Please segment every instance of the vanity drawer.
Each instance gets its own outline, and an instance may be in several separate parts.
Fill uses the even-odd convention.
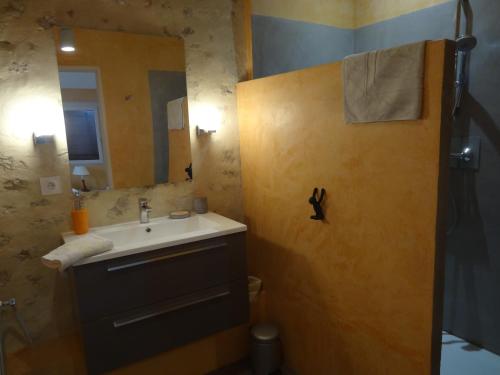
[[[145,307],[136,309],[83,325],[83,334],[88,370],[90,374],[98,374],[160,353],[170,349],[232,327],[246,323],[249,319],[248,312],[248,298],[247,281],[244,279],[233,283],[208,289]]]
[[[229,283],[246,275],[245,249],[244,234],[239,233],[233,235],[152,251],[145,253],[74,267],[72,271],[79,311],[79,317],[82,322],[88,322],[120,312],[151,304],[214,286]]]

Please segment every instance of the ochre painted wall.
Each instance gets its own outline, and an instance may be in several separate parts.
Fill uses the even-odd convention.
[[[282,0],[252,0],[253,14],[265,16],[277,17],[306,22],[326,25],[344,28],[352,28],[354,23],[354,13],[355,1],[349,0],[318,0],[314,1],[306,0],[289,0],[285,2]]]
[[[325,25],[343,28],[353,29],[403,15],[421,9],[446,2],[451,0],[407,0],[403,1],[385,0],[322,0],[312,2],[308,0],[290,0],[285,3],[281,0],[252,0],[253,9],[252,13],[256,15],[276,17],[305,22]]]
[[[393,18],[435,5],[444,3],[451,0],[407,0],[403,1],[385,0],[355,0],[355,12],[354,19],[355,21],[354,28],[361,27]],[[450,27],[452,27],[453,20],[447,20],[445,22],[450,22]]]
[[[442,292],[435,285],[435,267],[440,267],[442,247],[437,238],[443,230],[438,196],[444,193],[449,134],[449,101],[443,88],[451,89],[451,50],[442,41],[429,43],[426,50],[423,119],[416,121],[347,125],[343,122],[343,99],[341,63],[335,63],[238,84],[238,108],[241,139],[242,174],[245,214],[248,226],[250,272],[262,277],[266,292],[267,314],[281,328],[286,362],[300,374],[357,374],[422,375],[431,373],[431,351],[439,350],[440,338],[432,336],[434,324],[439,328],[440,319],[434,319],[434,295]],[[314,221],[309,218],[313,211],[308,201],[314,187],[323,187],[327,190],[325,222]]]
[[[74,53],[65,53],[58,51],[57,57],[59,66],[99,67],[104,106],[103,115],[105,122],[114,188],[139,187],[154,184],[154,169],[151,103],[148,76],[149,70],[172,71],[185,71],[184,41],[180,39],[168,37],[83,29],[74,29],[76,50]]]

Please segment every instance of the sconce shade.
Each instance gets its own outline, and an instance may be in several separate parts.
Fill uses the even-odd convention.
[[[35,145],[42,144],[46,144],[53,143],[54,141],[54,136],[53,134],[49,134],[37,135],[34,131],[33,136],[33,142]]]
[[[89,171],[88,170],[85,166],[75,166],[73,170],[72,174],[76,176],[86,176],[90,175]]]
[[[75,50],[74,34],[72,29],[66,28],[62,28],[60,31],[60,47],[61,51],[66,52],[74,52]]]
[[[221,114],[219,110],[215,106],[211,105],[202,105],[196,109],[196,120],[197,124],[196,131],[197,135],[205,133],[209,134],[217,131],[221,123]]]

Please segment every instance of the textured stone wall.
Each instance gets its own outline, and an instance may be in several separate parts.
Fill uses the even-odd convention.
[[[136,201],[139,196],[150,197],[156,217],[176,208],[189,206],[193,193],[207,195],[211,209],[236,219],[242,219],[238,130],[237,126],[234,87],[243,70],[236,62],[242,51],[235,47],[233,34],[242,35],[239,26],[241,2],[237,0],[44,0],[0,0],[0,299],[14,297],[18,299],[19,308],[36,340],[62,335],[74,328],[67,277],[42,267],[39,258],[60,243],[60,233],[70,229],[69,212],[72,204],[69,189],[69,172],[54,44],[51,29],[52,25],[60,25],[181,37],[185,39],[187,79],[194,166],[195,183],[183,183],[144,188],[91,193],[86,197],[91,225],[101,225],[136,219]],[[194,135],[198,108],[211,105],[221,112],[221,126],[216,134],[199,138]],[[40,195],[39,176],[61,176],[64,194],[44,197]],[[51,125],[56,133],[55,144],[33,146],[31,135],[35,127]],[[21,341],[12,337],[7,341],[8,351],[21,347]],[[3,316],[1,324],[14,321],[12,316]]]

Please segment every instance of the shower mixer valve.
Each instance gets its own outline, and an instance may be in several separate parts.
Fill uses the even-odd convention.
[[[451,152],[450,157],[467,163],[471,161],[473,157],[473,152],[471,148],[467,146],[468,147],[464,147],[464,148],[461,152],[457,153],[452,153]]]
[[[452,138],[451,144],[451,148],[452,152],[449,154],[450,166],[453,168],[475,170],[479,170],[480,154],[480,145],[481,141],[480,137],[476,136],[471,136],[467,137],[456,137]]]

